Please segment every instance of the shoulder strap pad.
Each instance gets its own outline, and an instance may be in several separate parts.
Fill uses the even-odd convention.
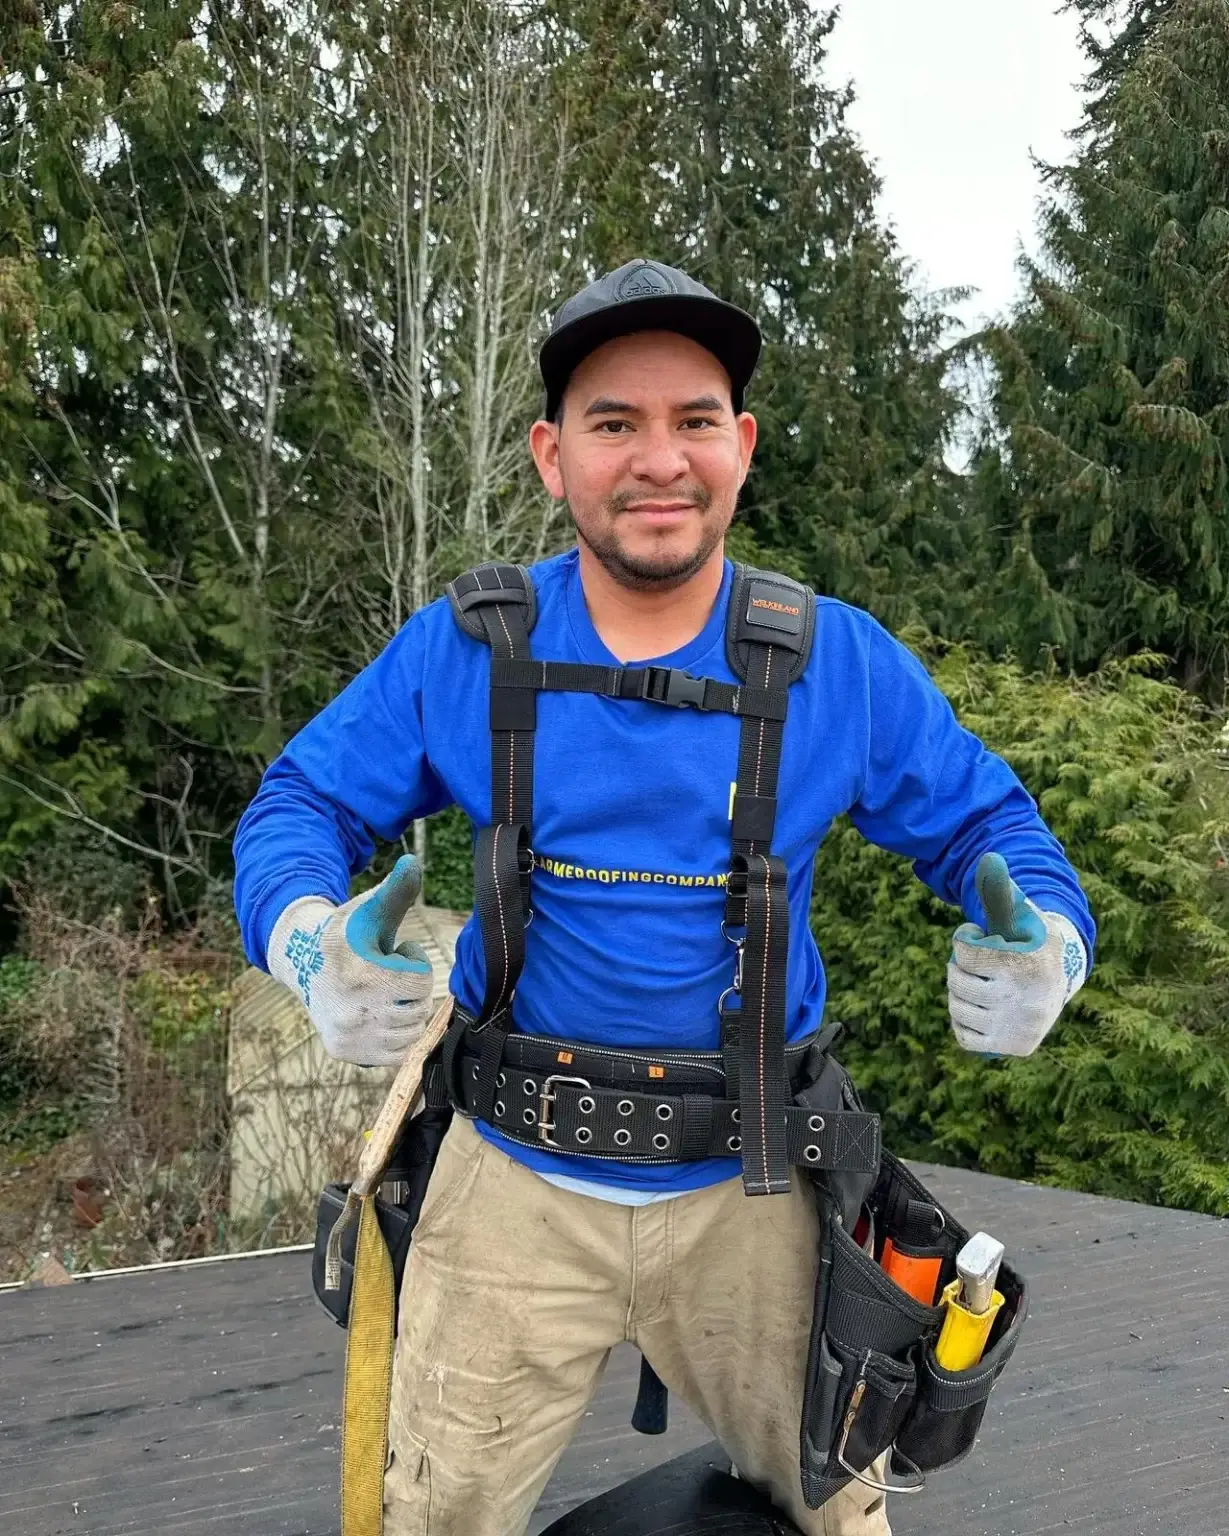
[[[735,563],[727,620],[726,639],[727,660],[733,672],[745,683],[748,679],[753,645],[769,645],[794,655],[786,683],[794,683],[805,671],[813,645],[816,608],[816,594],[802,584],[786,576]]]
[[[521,609],[526,633],[531,632],[536,622],[537,614],[536,590],[525,566],[488,561],[463,573],[447,584],[446,592],[457,624],[467,635],[483,643],[489,643],[487,632],[479,615],[479,610],[490,605],[511,604]]]

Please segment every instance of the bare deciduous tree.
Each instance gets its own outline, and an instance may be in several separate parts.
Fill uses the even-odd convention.
[[[345,305],[355,361],[368,411],[364,444],[372,475],[352,510],[367,573],[356,608],[372,653],[465,562],[479,557],[526,558],[546,545],[555,514],[530,479],[525,438],[537,390],[533,345],[563,261],[556,231],[568,154],[565,124],[541,116],[542,70],[534,28],[520,26],[514,7],[463,1],[418,12],[366,56],[360,94],[376,130],[358,161],[359,214],[354,287]]]

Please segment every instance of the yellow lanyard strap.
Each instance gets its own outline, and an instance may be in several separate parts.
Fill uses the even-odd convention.
[[[389,1406],[394,1342],[394,1295],[392,1262],[378,1223],[373,1196],[367,1195],[361,1201],[350,1306],[343,1395],[341,1499],[341,1536],[383,1536],[383,1483],[387,1454]]]

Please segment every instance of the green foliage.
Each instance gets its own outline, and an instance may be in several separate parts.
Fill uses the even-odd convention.
[[[452,806],[428,820],[428,856],[424,881],[424,900],[428,903],[467,913],[473,905],[472,828],[468,816],[458,807]]]
[[[945,381],[942,304],[915,295],[903,256],[875,216],[876,179],[846,121],[849,96],[824,83],[824,49],[835,17],[799,0],[746,0],[734,6],[584,3],[551,5],[559,40],[558,89],[578,132],[577,224],[582,249],[593,266],[607,269],[645,253],[678,265],[757,315],[766,347],[746,402],[759,421],[759,442],[742,498],[744,522],[759,545],[791,560],[816,589],[868,607],[893,627],[917,619],[948,634],[966,627],[972,582],[952,578],[973,559],[961,536],[959,480],[944,464],[943,446],[959,405]],[[609,62],[601,72],[590,68],[595,55]]]
[[[1103,93],[1111,89],[1147,42],[1156,26],[1172,12],[1179,0],[1066,0],[1065,8],[1076,13],[1080,21],[1084,44],[1092,67],[1088,83],[1092,91]],[[1094,99],[1093,108],[1094,114],[1098,103]]]
[[[985,1064],[957,1047],[947,1021],[944,974],[956,913],[932,897],[901,860],[862,841],[847,822],[835,827],[817,861],[813,924],[829,969],[831,1013],[852,1027],[842,1055],[873,1103],[884,1112],[889,1142],[910,1154],[1105,1194],[1229,1214],[1229,1023],[1226,963],[1229,959],[1229,894],[1222,851],[1229,828],[1229,795],[1211,724],[1190,696],[1155,676],[1156,658],[1139,657],[1076,683],[1055,674],[1031,677],[1012,662],[991,662],[959,647],[933,653],[934,675],[966,725],[1014,766],[1078,870],[1100,929],[1095,970],[1034,1057]]]
[[[226,983],[207,971],[189,970],[149,969],[137,976],[128,990],[126,1000],[136,1023],[154,1049],[160,1053],[172,1069],[193,1057],[203,1043],[212,1049],[225,1041],[230,995]]]
[[[1173,659],[1179,680],[1219,700],[1229,673],[1224,642],[1229,623],[1229,318],[1225,281],[1229,237],[1229,11],[1221,0],[1135,5],[1119,48],[1100,54],[1102,94],[1089,110],[1081,153],[1071,166],[1051,169],[1043,260],[1027,267],[1030,295],[1011,324],[988,331],[983,343],[997,370],[992,423],[977,470],[975,500],[999,574],[975,633],[1032,663],[1051,647],[1076,668],[1091,668],[1107,657],[1151,648]]]
[[[5,680],[0,722],[0,880],[11,873],[63,817],[101,824],[160,861],[171,911],[179,917],[226,868],[226,833],[291,722],[311,712],[339,675],[318,599],[304,608],[304,533],[314,519],[316,454],[335,426],[333,340],[322,336],[316,315],[327,281],[320,264],[324,103],[303,97],[319,41],[276,7],[185,6],[174,0],[103,6],[33,6],[42,25],[17,26],[6,46],[6,90],[0,102],[0,662]]]
[[[16,1025],[15,1015],[18,1005],[36,988],[42,969],[37,962],[10,955],[0,958],[0,1105],[20,1099],[37,1080],[38,1066]]]
[[[65,1063],[52,1060],[31,1019],[37,1014],[39,996],[49,982],[48,966],[37,960],[8,955],[0,958],[0,1148],[40,1150],[82,1128],[86,1107],[66,1083]]]

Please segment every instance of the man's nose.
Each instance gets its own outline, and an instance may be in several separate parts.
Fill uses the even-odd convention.
[[[650,481],[655,484],[667,485],[688,472],[689,459],[675,432],[667,424],[659,428],[644,429],[638,435],[630,465],[631,471],[637,478]]]

